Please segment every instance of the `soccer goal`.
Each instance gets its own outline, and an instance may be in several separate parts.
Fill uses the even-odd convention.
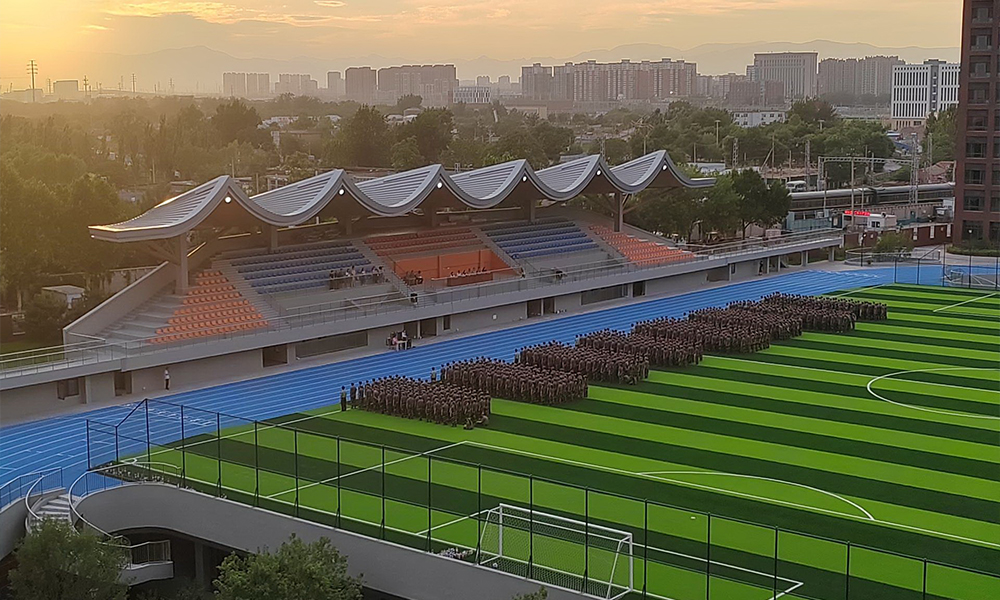
[[[621,597],[633,590],[633,538],[631,533],[507,504],[501,504],[485,512],[477,560],[479,564],[555,586],[581,591],[595,597],[614,600]]]

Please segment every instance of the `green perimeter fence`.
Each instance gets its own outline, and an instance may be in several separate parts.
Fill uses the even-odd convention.
[[[483,564],[484,542],[495,545],[488,551],[496,555],[496,534],[483,534],[497,505],[518,507],[528,518],[509,525],[501,548],[510,572],[539,582],[609,598],[623,595],[680,600],[774,600],[783,597],[823,600],[984,600],[1000,598],[1000,575],[850,543],[678,507],[607,490],[587,488],[460,459],[464,447],[428,439],[426,448],[401,449],[324,433],[321,416],[291,421],[255,421],[162,401],[147,400],[136,404],[129,415],[116,424],[87,420],[88,468],[118,464],[104,486],[131,480],[159,480],[402,545]],[[593,533],[611,530],[630,534],[630,544],[611,551],[606,537]],[[577,524],[572,536],[545,526],[554,519]]]
[[[892,269],[893,283],[955,287],[991,291],[1000,291],[1000,256],[989,257],[981,256],[948,254],[944,246],[938,247],[924,247],[893,252],[877,252],[870,248],[857,248],[846,251],[845,263],[849,266]]]

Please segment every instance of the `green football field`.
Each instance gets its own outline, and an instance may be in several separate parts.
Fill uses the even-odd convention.
[[[533,509],[529,536],[508,520],[503,550],[507,567],[553,585],[581,589],[586,571],[590,594],[612,596],[628,586],[657,598],[759,600],[787,597],[827,599],[915,599],[996,600],[1000,591],[1000,294],[932,287],[890,286],[843,292],[850,297],[889,304],[889,321],[859,324],[852,334],[809,334],[749,356],[708,356],[698,367],[653,372],[643,384],[625,387],[591,386],[588,400],[559,408],[494,400],[490,426],[472,431],[339,408],[290,415],[256,426],[235,426],[151,450],[152,460],[181,466],[190,486],[421,549],[467,548],[486,553],[498,545],[494,506]],[[631,560],[614,544],[631,533]]]

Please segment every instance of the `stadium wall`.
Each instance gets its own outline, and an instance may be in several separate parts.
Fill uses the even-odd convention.
[[[413,600],[507,600],[516,595],[536,591],[539,585],[522,578],[458,560],[442,557],[239,503],[163,484],[147,483],[122,486],[91,494],[80,501],[76,509],[90,522],[106,531],[120,532],[157,530],[171,532],[220,546],[248,552],[257,552],[265,548],[277,548],[293,534],[308,543],[325,536],[349,561],[349,572],[354,576],[363,575],[365,585],[372,589]],[[583,595],[546,585],[549,600],[579,600]]]

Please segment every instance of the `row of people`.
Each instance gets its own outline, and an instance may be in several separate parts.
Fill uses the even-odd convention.
[[[736,323],[737,324],[720,325],[708,320],[679,319],[666,317],[637,323],[633,327],[633,333],[656,338],[679,339],[700,344],[705,352],[734,353],[750,353],[769,348],[771,336],[768,330],[760,327]]]
[[[593,381],[634,384],[647,377],[649,369],[649,361],[647,357],[635,354],[618,353],[594,348],[570,346],[555,342],[524,348],[515,355],[515,363],[531,365],[548,369],[578,373]]]
[[[475,389],[443,382],[426,382],[399,376],[389,376],[351,387],[351,400],[348,404],[367,411],[455,426],[464,425],[468,430],[477,425],[483,426],[488,425],[490,413],[490,394]]]
[[[619,353],[637,354],[647,358],[652,367],[680,367],[698,364],[703,357],[703,347],[701,342],[679,338],[659,338],[633,333],[626,333],[609,330],[602,330],[577,338],[576,345]]]
[[[689,313],[688,320],[695,321],[710,322],[724,328],[738,326],[767,330],[771,341],[787,340],[801,335],[803,328],[802,320],[795,315],[773,313],[761,308],[757,303],[735,303],[726,308],[710,308],[702,309]]]
[[[843,311],[852,313],[856,320],[869,321],[887,320],[887,304],[839,297],[805,296],[775,293],[764,297],[761,301],[761,305],[769,307],[790,308],[802,311],[811,310],[828,310]]]
[[[490,271],[485,267],[481,267],[477,268],[464,269],[457,271],[451,271],[449,275],[450,278],[457,278],[475,276],[484,274]]]
[[[524,364],[513,364],[497,360],[480,358],[448,364],[441,368],[441,377],[444,382],[471,388],[487,393],[492,396],[536,404],[555,405],[581,400],[587,396],[587,378],[580,374],[555,370]],[[432,379],[436,376],[432,372]]]
[[[345,269],[338,269],[332,270],[329,274],[329,288],[330,290],[352,287],[356,285],[379,284],[385,281],[384,271],[382,266],[363,267],[359,269],[353,266]]]

